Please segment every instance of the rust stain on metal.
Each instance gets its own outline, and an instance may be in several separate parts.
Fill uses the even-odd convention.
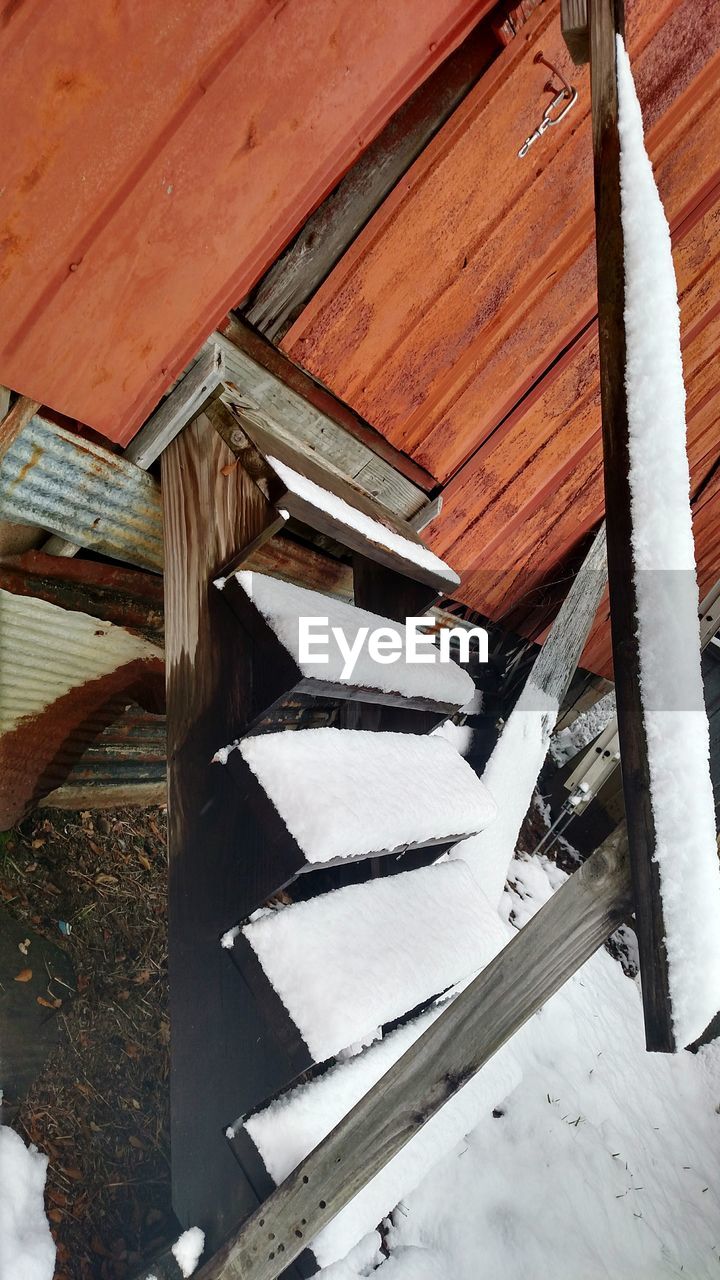
[[[76,544],[142,567],[160,571],[163,563],[162,510],[158,483],[148,474],[120,456],[74,434],[38,415],[0,441],[0,519],[39,526]]]
[[[44,0],[24,0],[22,15],[0,27],[0,52],[3,64],[0,219],[0,380],[125,444],[226,311],[244,297],[300,226],[398,107],[471,29],[486,0],[436,0],[432,3],[338,0],[189,0],[167,6],[133,3],[126,21],[118,22],[115,0],[66,0],[51,21]]]
[[[43,456],[43,448],[35,443],[32,447],[30,459],[21,467],[16,477],[10,481],[10,487],[13,488],[20,484]]]
[[[164,717],[131,706],[125,708],[120,716],[102,729],[96,738],[71,765],[61,786],[48,794],[42,802],[45,806],[71,808],[87,805],[94,808],[134,805],[164,804],[166,799],[166,723]]]
[[[441,482],[444,508],[427,532],[429,545],[464,575],[456,598],[494,620],[508,620],[533,638],[546,626],[556,598],[546,584],[567,579],[583,540],[604,513],[599,438],[592,174],[587,73],[571,66],[560,33],[557,0],[541,6],[431,143],[323,284],[282,343],[283,349]],[[680,294],[688,407],[688,440],[693,485],[700,484],[720,454],[717,425],[720,408],[720,174],[716,142],[720,125],[720,8],[706,0],[636,0],[627,13],[629,42],[660,192],[671,224]],[[573,114],[520,161],[510,141],[527,137],[546,81],[534,59],[540,52],[581,90]],[[700,578],[705,580],[716,557],[706,517],[695,523]],[[601,673],[610,670],[606,628],[586,650]]]
[[[17,595],[0,588],[0,830],[14,825],[38,798],[60,783],[72,764],[103,726],[118,716],[118,699],[135,698],[152,710],[161,711],[164,694],[164,658],[161,650],[120,627],[79,612],[70,612],[41,599]]]

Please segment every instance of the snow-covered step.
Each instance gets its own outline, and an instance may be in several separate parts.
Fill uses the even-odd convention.
[[[354,700],[437,712],[439,716],[449,717],[473,698],[475,689],[471,676],[449,657],[443,660],[439,647],[422,638],[417,650],[423,661],[414,661],[415,633],[408,634],[404,625],[332,597],[265,574],[241,570],[215,581],[262,656],[265,679],[263,694],[266,703],[282,699],[292,705],[303,695],[340,700]],[[259,716],[266,708],[254,708]]]
[[[511,1044],[506,1046],[473,1077],[347,1205],[321,1233],[308,1243],[321,1266],[327,1266],[346,1255],[367,1232],[371,1232],[453,1147],[518,1086],[522,1076]],[[337,1064],[323,1075],[286,1093],[239,1125],[231,1140],[242,1163],[249,1137],[275,1184],[279,1184],[354,1106],[439,1015],[445,1005],[437,1005],[355,1057]],[[494,952],[500,951],[508,937],[499,920]]]
[[[261,821],[265,820],[267,841],[277,848],[277,860],[297,873],[308,868],[454,842],[483,829],[495,816],[495,802],[466,761],[444,739],[413,734],[320,728],[248,737],[218,752],[215,760],[227,765],[238,783],[246,788]],[[260,786],[248,787],[248,771]]]
[[[275,507],[313,530],[382,565],[429,587],[431,592],[452,595],[460,582],[458,575],[424,544],[409,522],[397,516],[347,476],[308,453],[300,451],[263,429],[230,384],[226,386],[222,405],[216,405],[210,413],[213,423],[265,496]]]
[[[483,967],[494,956],[506,935],[497,912],[482,892],[469,868],[460,861],[447,862],[353,885],[275,910],[270,910],[244,925],[235,936],[233,954],[262,1008],[269,1010],[278,996],[287,1013],[283,1042],[291,1046],[293,1027],[300,1052],[294,1056],[299,1068],[332,1058],[352,1044],[365,1043],[382,1027],[405,1015]],[[278,1033],[277,1008],[268,1019]],[[303,1044],[308,1050],[304,1062],[301,1055]]]

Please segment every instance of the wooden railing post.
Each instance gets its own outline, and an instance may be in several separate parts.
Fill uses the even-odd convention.
[[[654,861],[655,829],[651,797],[647,742],[640,688],[640,667],[636,617],[636,588],[633,565],[628,412],[625,383],[626,348],[625,327],[624,251],[621,212],[616,35],[623,30],[621,0],[588,0],[594,161],[600,367],[609,593],[618,723],[630,860],[634,889],[647,1049],[668,1052],[675,1050],[658,864]]]

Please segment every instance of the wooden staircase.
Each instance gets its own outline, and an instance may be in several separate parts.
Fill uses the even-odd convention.
[[[263,433],[229,394],[213,402],[164,455],[163,489],[166,507],[166,620],[168,676],[173,1170],[180,1221],[204,1228],[210,1250],[273,1189],[275,1168],[243,1120],[279,1104],[294,1110],[296,1090],[312,1079],[321,1109],[329,1086],[343,1094],[345,1076],[361,1079],[423,1030],[434,998],[472,974],[494,954],[505,939],[498,918],[462,862],[436,862],[453,844],[482,830],[496,813],[490,794],[457,750],[431,730],[472,700],[474,681],[455,663],[374,662],[365,650],[349,675],[339,646],[331,647],[322,666],[303,659],[298,642],[300,617],[327,618],[350,645],[381,626],[399,649],[407,615],[420,615],[458,580],[451,569],[426,548],[409,522],[392,515],[337,471]],[[208,631],[212,689],[203,706],[177,724],[177,679],[186,705],[189,688],[209,678],[187,641]],[[352,569],[352,595],[316,590],[318,556]],[[293,568],[273,571],[273,546],[295,546]],[[225,556],[217,555],[217,506],[229,513]],[[295,1265],[294,1274],[311,1275],[318,1263],[308,1251]],[[222,1039],[229,1046],[223,1062],[206,1048]],[[195,553],[205,536],[215,544],[194,566]],[[208,791],[191,792],[198,770]],[[268,568],[251,570],[262,548]],[[235,469],[226,461],[226,444],[238,459]],[[228,488],[242,495],[229,510]]]

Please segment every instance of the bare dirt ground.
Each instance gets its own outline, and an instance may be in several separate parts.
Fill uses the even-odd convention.
[[[0,835],[0,899],[9,913],[66,950],[76,971],[77,992],[68,994],[57,1011],[60,1041],[13,1121],[14,1128],[50,1156],[46,1202],[58,1252],[56,1280],[124,1280],[178,1234],[170,1206],[168,1109],[169,1101],[165,814],[159,809],[99,813],[40,810],[13,831]]]

